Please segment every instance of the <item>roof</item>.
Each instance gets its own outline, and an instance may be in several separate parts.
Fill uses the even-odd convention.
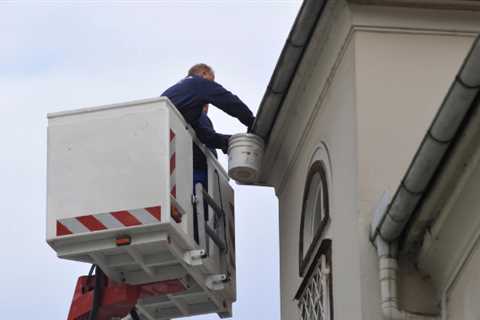
[[[478,108],[480,97],[480,52],[480,40],[477,39],[449,91],[421,144],[393,199],[385,210],[377,216],[373,224],[371,239],[379,236],[388,241],[394,241],[406,232],[404,227],[408,225],[416,230],[416,236],[410,236],[410,242],[415,242],[417,237],[425,231],[426,224],[415,224],[416,211],[423,203],[436,181],[436,177],[441,173],[444,163],[450,158],[455,151],[455,146],[459,144],[463,133],[469,125],[472,113]],[[267,145],[269,140],[273,127],[310,41],[314,30],[323,13],[328,0],[305,0],[300,10],[280,56],[261,103],[252,132],[263,138]],[[464,1],[434,0],[351,0],[351,2],[376,5],[380,4],[402,6],[410,6],[426,8],[449,9],[470,8],[474,10],[480,9],[480,3],[468,0]]]
[[[284,46],[281,52],[280,56],[261,102],[252,131],[263,138],[266,144],[268,144],[271,132],[282,107],[284,101],[311,39],[319,20],[323,14],[326,6],[329,0],[304,0]],[[480,2],[477,0],[348,0],[351,2],[366,5],[375,5],[409,7],[425,8],[434,9],[480,10]]]
[[[325,7],[327,0],[305,0],[303,3],[281,53],[259,108],[252,132],[262,137],[267,144],[273,126],[288,92],[293,79],[296,73],[305,51],[309,43],[316,25]]]

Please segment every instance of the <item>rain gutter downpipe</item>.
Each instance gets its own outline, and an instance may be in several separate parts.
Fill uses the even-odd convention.
[[[397,290],[398,272],[398,243],[407,223],[424,196],[440,165],[457,134],[461,125],[469,114],[470,109],[475,107],[474,101],[479,97],[480,85],[480,37],[477,37],[457,76],[414,157],[410,166],[392,200],[387,204],[388,200],[384,199],[385,205],[375,212],[371,227],[370,240],[376,247],[379,260],[382,307],[384,318],[391,320],[429,320],[440,319],[440,315],[425,315],[408,312],[399,308],[399,299]]]

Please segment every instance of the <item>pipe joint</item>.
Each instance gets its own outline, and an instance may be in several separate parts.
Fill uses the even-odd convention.
[[[390,255],[391,253],[396,251],[396,244],[384,241],[377,238],[376,245],[377,243],[377,250],[379,266],[379,277],[381,297],[381,306],[384,319],[389,320],[438,320],[441,318],[434,316],[417,314],[406,311],[400,309],[399,304],[399,299],[397,287],[399,265],[398,264],[398,260]]]

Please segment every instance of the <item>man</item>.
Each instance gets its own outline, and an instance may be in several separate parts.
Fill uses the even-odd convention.
[[[228,146],[228,139],[218,139],[218,137],[212,136],[212,132],[201,127],[199,120],[202,115],[202,110],[205,105],[212,104],[228,114],[236,118],[250,129],[254,121],[254,116],[247,106],[235,95],[230,92],[214,81],[215,77],[213,69],[209,66],[205,64],[195,64],[189,71],[187,77],[182,80],[165,91],[162,95],[168,97],[182,114],[187,122],[192,126],[201,142],[205,144],[210,148],[221,149],[226,154]]]
[[[162,95],[168,97],[181,113],[185,119],[192,127],[196,133],[199,140],[209,148],[220,149],[227,154],[229,135],[222,135],[215,132],[211,123],[203,109],[207,104],[212,104],[228,114],[236,118],[250,129],[254,121],[253,113],[249,109],[238,97],[230,92],[214,81],[215,77],[213,69],[209,66],[205,64],[197,64],[190,68],[187,77],[165,91]],[[194,150],[194,177],[194,181],[202,182],[206,188],[206,160],[199,150]],[[202,171],[205,175],[205,179],[197,180],[195,176],[200,176]]]

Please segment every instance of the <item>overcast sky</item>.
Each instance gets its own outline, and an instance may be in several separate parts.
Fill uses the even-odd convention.
[[[301,0],[209,1],[4,1],[0,1],[0,179],[2,238],[0,273],[0,318],[5,319],[66,319],[77,277],[88,271],[89,265],[60,260],[45,242],[46,113],[158,96],[165,89],[183,77],[190,66],[198,62],[207,62],[215,68],[217,81],[238,95],[256,112],[286,38],[301,4]],[[277,200],[271,188],[236,187],[237,270],[238,300],[234,307],[234,320],[279,319],[278,238]],[[243,125],[214,108],[210,108],[210,115],[218,132],[228,133],[244,131]],[[194,319],[219,319],[215,314]]]

